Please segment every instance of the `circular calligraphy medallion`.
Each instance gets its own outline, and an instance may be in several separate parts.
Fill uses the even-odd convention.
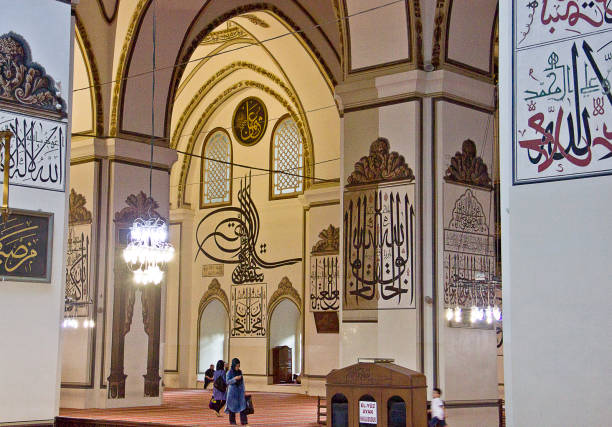
[[[263,102],[259,99],[255,97],[248,97],[239,103],[233,115],[232,123],[232,127],[235,138],[243,145],[250,146],[254,145],[262,139],[267,128],[268,116],[266,108]]]

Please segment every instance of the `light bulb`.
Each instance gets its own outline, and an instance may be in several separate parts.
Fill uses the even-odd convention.
[[[486,320],[487,324],[491,324],[493,320],[493,315],[492,310],[490,306],[488,306],[486,310]]]
[[[68,325],[68,319],[64,319],[62,325],[63,328],[66,328]]]
[[[460,323],[461,321],[461,316],[462,312],[461,308],[457,306],[454,310],[454,319],[456,323]]]
[[[453,318],[453,310],[451,308],[447,308],[446,311],[446,317],[447,321],[451,321]]]
[[[501,318],[501,310],[498,308],[500,307],[495,306],[493,309],[493,316],[496,321],[499,321]]]

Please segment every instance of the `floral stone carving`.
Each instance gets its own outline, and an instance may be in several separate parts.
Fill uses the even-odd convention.
[[[359,161],[355,163],[355,169],[348,178],[348,186],[360,185],[401,180],[414,180],[414,175],[412,170],[406,163],[404,157],[396,152],[390,152],[390,146],[389,141],[385,138],[378,138],[371,144],[368,156],[362,157]]]
[[[55,83],[51,77],[47,75],[43,67],[31,61],[31,53],[26,41],[20,36],[11,32],[0,36],[0,100],[21,105],[26,107],[40,109],[59,114],[65,116],[66,103],[56,93]]]
[[[491,179],[489,176],[487,166],[481,157],[477,156],[476,144],[472,140],[468,139],[463,142],[461,152],[456,152],[451,161],[446,171],[444,179],[447,181],[489,188],[491,187]]]

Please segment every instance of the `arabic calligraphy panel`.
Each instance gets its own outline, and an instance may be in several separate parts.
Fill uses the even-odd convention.
[[[249,97],[240,102],[235,111],[233,116],[232,125],[233,133],[239,143],[249,146],[254,145],[262,139],[266,131],[268,120],[268,114],[264,103],[259,98],[253,97]]]
[[[493,203],[491,191],[452,184],[444,184],[444,276],[444,301],[447,306],[456,304],[463,305],[469,300],[468,288],[464,288],[458,296],[456,287],[451,286],[457,279],[476,280],[475,273],[483,273],[487,279],[495,276],[496,260],[495,236],[491,233],[489,225],[492,213],[490,204]]]
[[[68,313],[73,317],[89,317],[90,304],[86,304],[94,297],[90,293],[90,262],[91,224],[79,224],[70,226],[68,242],[66,265],[66,283],[65,296],[78,304],[67,306]]]
[[[11,185],[20,185],[51,190],[64,191],[66,176],[65,166],[66,162],[66,123],[58,121],[29,116],[17,113],[0,110],[0,127],[7,128],[15,134],[10,143],[10,164],[9,181]],[[0,171],[4,171],[4,142],[0,142]],[[3,174],[0,174],[0,182],[3,182]]]
[[[267,307],[266,284],[246,284],[232,286],[231,293],[231,337],[235,338],[240,337],[266,337],[267,313]]]
[[[344,235],[343,260],[344,275],[343,306],[344,310],[384,309],[407,309],[416,308],[414,273],[414,243],[415,220],[413,204],[414,196],[414,184],[366,189],[344,192]]]
[[[514,100],[515,106],[513,160],[514,184],[574,178],[612,173],[612,123],[608,120],[612,106],[612,95],[610,91],[610,74],[612,70],[612,46],[610,38],[612,34],[612,11],[604,0],[579,3],[562,1],[531,2],[532,7],[517,6],[514,54]],[[525,9],[533,11],[528,15]]]
[[[0,220],[0,276],[10,278],[10,280],[38,281],[49,282],[51,275],[51,254],[53,215],[44,213],[23,211],[13,211],[6,222]]]
[[[607,29],[612,21],[612,6],[609,0],[578,1],[570,0],[521,0],[515,2],[515,12],[516,45],[520,48],[529,47],[539,43],[552,42],[578,35],[583,35]]]
[[[338,255],[329,255],[327,256],[311,256],[310,261],[310,308],[312,312],[327,311],[338,311],[340,303],[340,292],[338,288]]]

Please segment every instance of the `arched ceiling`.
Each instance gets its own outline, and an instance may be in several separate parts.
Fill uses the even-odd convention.
[[[173,98],[184,71],[184,66],[200,43],[211,31],[230,18],[263,10],[272,12],[280,17],[284,23],[284,34],[289,30],[296,32],[296,37],[302,40],[330,81],[336,83],[341,75],[340,69],[339,36],[335,13],[330,1],[309,2],[304,0],[271,0],[266,3],[251,4],[243,0],[211,0],[204,3],[200,0],[183,0],[179,2],[156,2],[157,35],[156,64],[156,90],[155,97],[156,111],[165,111],[163,116],[157,117],[156,136],[169,137],[169,118],[172,113],[172,103],[166,101]],[[146,73],[152,67],[152,11],[150,0],[121,2],[118,20],[118,27],[127,27],[124,33],[134,39],[121,47],[121,53],[117,59],[116,78],[119,82],[115,90],[111,115],[117,118],[114,129],[111,116],[111,133],[125,133],[136,137],[150,134],[151,126],[133,122],[131,116],[142,117],[150,114],[152,77]],[[134,9],[132,17],[127,23],[125,17],[130,5]],[[238,18],[252,26],[258,27],[246,18]],[[139,103],[130,103],[131,99],[138,99]],[[121,82],[126,76],[130,78]],[[128,109],[131,113],[126,115]]]
[[[261,10],[238,15],[220,24],[206,35],[193,50],[191,57],[185,62],[185,69],[176,87],[171,118],[169,145],[183,153],[200,153],[207,134],[220,126],[231,132],[231,117],[238,101],[248,96],[260,97],[269,110],[268,131],[256,149],[245,149],[234,143],[234,151],[238,159],[248,151],[248,163],[264,168],[269,168],[268,149],[271,132],[276,122],[287,113],[293,117],[301,131],[305,145],[305,173],[313,175],[315,152],[324,159],[337,157],[339,152],[339,118],[333,96],[333,84],[303,40],[287,31],[287,23],[273,11]],[[180,154],[171,176],[171,186],[179,188],[174,202],[177,206],[194,203],[193,184],[199,183],[198,169],[191,166],[198,163],[191,156]],[[326,170],[324,164],[316,175],[335,178],[338,171]],[[133,121],[138,118],[126,114]]]

